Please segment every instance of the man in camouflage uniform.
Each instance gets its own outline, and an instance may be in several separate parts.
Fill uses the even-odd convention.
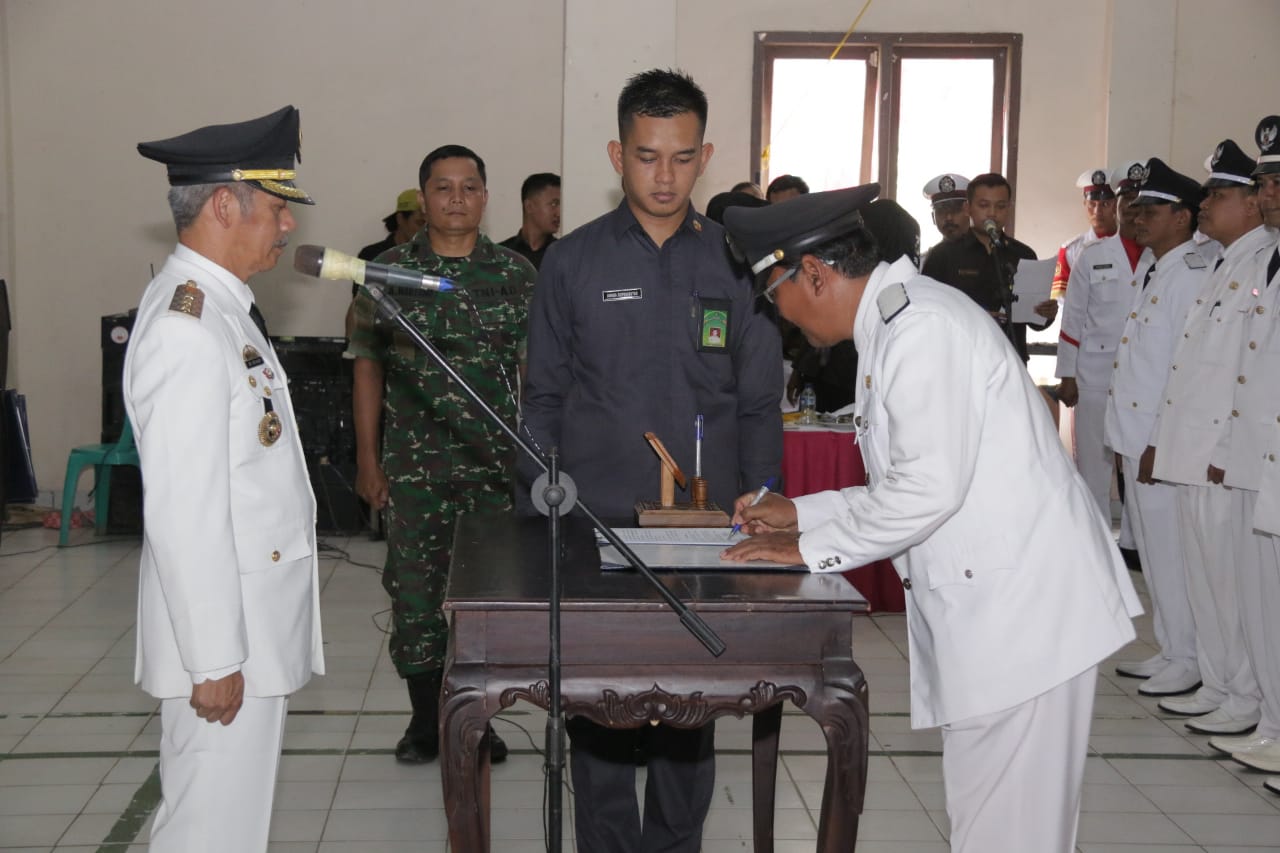
[[[382,583],[392,600],[390,655],[409,692],[414,716],[396,748],[396,759],[410,763],[430,762],[438,753],[438,704],[448,627],[442,610],[455,518],[460,513],[510,509],[510,472],[514,459],[514,445],[404,333],[376,320],[375,302],[363,292],[357,297],[348,352],[355,357],[354,388],[358,494],[375,508],[388,510],[388,551]],[[411,241],[381,254],[376,261],[451,279],[457,289],[448,293],[399,287],[391,290],[405,314],[508,423],[515,424],[518,365],[524,348],[526,318],[536,274],[525,258],[488,240],[478,229],[487,199],[484,162],[472,150],[451,144],[432,151],[420,167],[419,184],[427,224]],[[496,762],[506,757],[506,747],[490,729],[490,758]],[[379,460],[380,417],[385,413],[385,436]]]

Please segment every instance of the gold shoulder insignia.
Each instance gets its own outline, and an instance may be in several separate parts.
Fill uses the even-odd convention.
[[[177,287],[169,306],[169,310],[189,315],[196,318],[200,318],[202,314],[204,295],[194,281],[189,280]]]

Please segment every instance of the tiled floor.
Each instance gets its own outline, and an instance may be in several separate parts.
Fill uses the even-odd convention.
[[[137,541],[97,541],[79,532],[76,547],[58,551],[53,530],[6,532],[0,547],[0,850],[140,852],[156,795],[157,705],[131,684]],[[318,853],[447,850],[438,766],[397,766],[389,751],[406,723],[407,698],[383,651],[386,600],[375,572],[328,553],[322,561],[324,627],[330,675],[316,680],[292,699],[270,848],[281,853]],[[1280,850],[1280,799],[1260,788],[1263,777],[1212,753],[1205,742],[1135,693],[1136,682],[1111,676],[1109,666],[1100,678],[1078,847],[1085,853],[1160,853]],[[904,620],[899,614],[858,619],[854,651],[870,682],[873,732],[870,778],[858,849],[864,853],[939,853],[948,849],[937,731],[912,732],[908,726]],[[542,851],[541,711],[524,705],[506,714],[496,723],[514,751],[508,762],[493,769],[493,849],[507,853]],[[784,721],[776,820],[779,853],[813,850],[825,763],[821,735],[806,717],[789,713]],[[749,850],[749,723],[730,719],[718,722],[717,794],[705,830],[706,853]],[[329,539],[357,562],[380,564],[383,547],[360,539]],[[1124,656],[1145,658],[1152,648],[1141,642]],[[1149,642],[1150,618],[1143,618],[1139,632]]]

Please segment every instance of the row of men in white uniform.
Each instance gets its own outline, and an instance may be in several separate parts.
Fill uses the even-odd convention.
[[[1063,303],[1057,374],[1078,390],[1075,421],[1077,467],[1108,518],[1114,454],[1120,458],[1128,519],[1151,594],[1157,656],[1117,666],[1119,674],[1146,679],[1138,691],[1159,698],[1162,710],[1187,717],[1187,728],[1211,736],[1209,744],[1247,766],[1280,774],[1280,461],[1280,219],[1280,117],[1271,116],[1257,126],[1257,160],[1226,139],[1206,161],[1209,177],[1202,185],[1154,158],[1141,166],[1138,191],[1118,194],[1119,234],[1101,238],[1092,229],[1063,247],[1070,267]],[[1099,171],[1082,175],[1087,197]],[[1280,794],[1280,779],[1268,779],[1267,788]],[[1110,183],[1135,173],[1130,163]]]

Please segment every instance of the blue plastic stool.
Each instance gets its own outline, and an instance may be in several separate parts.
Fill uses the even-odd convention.
[[[70,451],[64,484],[59,541],[59,548],[67,545],[70,528],[71,515],[74,510],[75,496],[79,478],[84,469],[90,466],[94,467],[94,503],[95,533],[101,536],[106,530],[110,488],[109,468],[118,465],[130,465],[140,468],[140,458],[134,442],[131,424],[126,417],[120,438],[115,444],[98,444],[75,447]]]

